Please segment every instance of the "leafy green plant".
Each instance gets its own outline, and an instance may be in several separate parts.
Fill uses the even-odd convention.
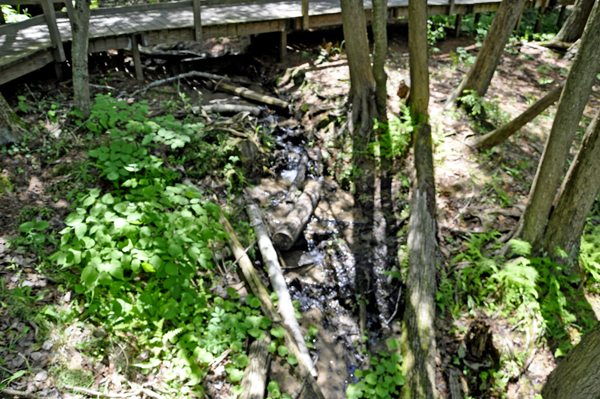
[[[371,398],[380,398],[385,399],[395,397],[399,394],[400,387],[404,385],[404,377],[402,374],[402,356],[396,352],[400,345],[396,339],[392,338],[387,341],[389,351],[382,351],[378,352],[377,357],[373,356],[370,359],[372,368],[365,370],[356,370],[355,377],[363,379],[355,383],[349,384],[345,394],[348,399]]]
[[[371,143],[370,148],[371,154],[375,153],[374,145],[378,145],[381,156],[391,158],[402,155],[408,146],[410,137],[413,127],[409,109],[406,105],[400,104],[401,111],[399,116],[391,115],[386,124],[374,119],[374,129],[380,131],[379,135],[380,139],[378,143]]]

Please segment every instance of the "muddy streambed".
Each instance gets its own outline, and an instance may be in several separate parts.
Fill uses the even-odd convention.
[[[325,176],[319,148],[307,146],[309,140],[300,129],[290,129],[277,126],[273,132],[276,143],[274,159],[273,176],[261,178],[251,191],[252,199],[262,207],[264,220],[273,236],[299,200],[302,187],[290,196],[290,190],[296,190],[297,175],[305,170],[305,182],[315,181],[320,184],[320,198],[300,236],[288,250],[278,250],[286,282],[293,300],[299,300],[302,317],[299,321],[304,335],[312,324],[319,329],[311,354],[319,373],[317,382],[327,398],[342,398],[349,383],[357,382],[353,372],[368,360],[363,351],[364,347],[360,325],[360,294],[356,288],[365,279],[370,280],[369,273],[357,272],[357,258],[371,251],[369,240],[363,239],[366,235],[364,231],[369,225],[368,220],[355,204],[353,194],[343,189],[331,176]],[[366,321],[367,347],[371,352],[382,348],[383,338],[379,314],[375,306],[367,305]],[[271,378],[279,382],[282,392],[293,394],[301,389],[301,383],[291,377],[283,359],[276,359],[271,365]],[[368,304],[375,304],[373,288],[366,296]],[[386,337],[400,331],[397,326],[385,332]],[[395,295],[390,292],[383,294],[395,300],[398,294],[396,289]]]

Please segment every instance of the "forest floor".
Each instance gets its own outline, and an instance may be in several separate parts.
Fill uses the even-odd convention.
[[[246,219],[241,188],[251,182],[253,198],[264,207],[267,221],[273,229],[292,206],[283,202],[304,153],[308,155],[308,176],[322,180],[322,196],[302,240],[281,254],[292,299],[298,300],[303,333],[310,335],[321,388],[328,398],[343,398],[349,383],[356,383],[355,371],[369,364],[363,348],[372,353],[385,348],[385,339],[399,336],[402,317],[409,190],[412,172],[410,150],[403,148],[394,159],[391,209],[386,209],[389,276],[366,275],[382,284],[370,283],[366,339],[363,347],[355,282],[362,278],[351,268],[360,252],[372,250],[372,243],[361,239],[361,227],[369,222],[353,202],[348,135],[343,130],[346,115],[342,108],[349,86],[348,68],[343,49],[341,28],[289,35],[287,59],[277,63],[274,37],[266,36],[251,44],[245,39],[212,40],[202,44],[147,49],[144,68],[146,83],[193,69],[245,79],[253,90],[292,101],[292,113],[262,109],[260,117],[225,118],[212,115],[205,125],[221,120],[230,130],[255,133],[260,155],[250,162],[241,161],[234,137],[213,139],[214,148],[192,141],[190,150],[162,145],[152,150],[177,177],[176,181],[192,185],[228,213],[245,247],[252,246],[253,236]],[[433,130],[440,254],[438,270],[437,367],[438,389],[442,397],[455,399],[450,392],[457,384],[466,397],[535,398],[558,360],[600,317],[600,297],[594,293],[594,280],[587,276],[572,280],[564,300],[576,307],[563,306],[555,312],[517,306],[523,294],[507,300],[510,285],[498,277],[494,293],[490,266],[502,235],[511,231],[523,210],[556,109],[554,105],[504,143],[488,151],[475,152],[464,141],[487,128],[463,111],[443,111],[443,102],[464,76],[477,51],[473,38],[461,37],[437,41],[429,59],[431,124]],[[59,398],[94,396],[91,392],[131,393],[132,398],[149,394],[135,390],[145,386],[158,397],[178,394],[168,377],[168,362],[154,369],[146,367],[149,353],[133,331],[113,330],[88,313],[84,294],[75,288],[79,278],[62,269],[48,256],[59,247],[60,235],[77,195],[93,187],[109,192],[112,186],[86,151],[107,142],[106,135],[94,135],[76,124],[72,106],[71,83],[45,79],[43,71],[1,88],[8,101],[39,132],[22,143],[0,150],[0,366],[0,378],[21,396]],[[506,123],[566,78],[570,63],[558,54],[531,43],[517,42],[509,44],[485,98],[477,100],[494,126]],[[185,118],[201,98],[203,105],[222,103],[251,104],[214,89],[214,83],[190,78],[149,90],[143,97],[148,103],[147,116]],[[114,53],[91,57],[92,94],[118,97],[132,105],[141,99],[128,96],[142,85],[133,76],[131,58]],[[390,114],[403,115],[397,89],[408,74],[407,26],[400,22],[389,27],[388,100]],[[205,377],[204,390],[213,398],[230,397],[233,387],[223,367],[232,360],[226,356]],[[273,360],[270,377],[284,393],[300,394],[304,386],[293,377],[284,358]],[[245,296],[239,277],[228,271],[209,288],[215,296],[233,297],[228,287]],[[600,103],[600,84],[597,80],[571,155],[575,154],[586,126]],[[181,51],[220,57],[183,62]],[[400,117],[394,134],[401,144],[409,136]],[[470,285],[481,286],[486,278],[489,283],[478,298]],[[562,334],[552,330],[548,317],[559,320]],[[233,260],[225,248],[220,249],[223,266]],[[64,386],[80,386],[92,391],[76,391]],[[259,260],[258,250],[248,251]],[[314,324],[320,333],[309,332]]]

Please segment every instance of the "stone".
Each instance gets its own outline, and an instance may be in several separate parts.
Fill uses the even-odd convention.
[[[25,363],[25,359],[23,356],[17,355],[12,361],[11,363],[14,368],[17,368],[21,366]]]
[[[49,351],[53,346],[53,344],[51,340],[48,340],[43,343],[42,348],[45,351]]]
[[[45,353],[41,352],[33,352],[30,357],[31,357],[32,360],[37,362],[45,356]]]
[[[34,378],[36,382],[41,382],[45,381],[48,377],[48,375],[46,371],[41,371],[37,373]]]

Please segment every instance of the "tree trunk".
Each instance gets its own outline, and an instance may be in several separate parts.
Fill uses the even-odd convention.
[[[23,137],[25,133],[21,120],[11,108],[0,92],[0,146],[19,142]]]
[[[410,208],[409,231],[408,241],[409,261],[407,281],[407,300],[402,331],[403,373],[406,379],[401,395],[401,399],[432,399],[436,397],[435,370],[435,355],[436,351],[435,332],[436,259],[437,243],[436,239],[435,202],[435,186],[433,164],[431,129],[429,125],[422,124],[416,127],[414,135],[414,153],[416,173]]]
[[[409,62],[411,85],[410,84],[409,106],[414,123],[427,123],[428,115],[429,91],[428,52],[427,31],[427,4],[426,0],[409,0]]]
[[[507,139],[536,117],[559,99],[564,85],[562,84],[557,87],[548,93],[515,119],[508,123],[482,136],[469,140],[468,145],[475,149],[482,150],[489,149],[501,143]]]
[[[589,214],[600,189],[600,108],[590,125],[583,139],[581,147],[567,174],[557,197],[556,205],[551,215],[545,237],[544,248],[549,251],[551,257],[560,261],[560,257],[554,252],[557,247],[563,249],[569,256],[569,260],[574,260],[578,254],[581,237]]]
[[[594,4],[595,0],[576,0],[572,11],[564,25],[552,41],[556,41],[572,43],[579,39],[583,33],[587,22]]]
[[[386,87],[387,75],[384,69],[387,52],[387,0],[373,0],[372,4],[373,6],[372,27],[374,40],[373,59],[373,73],[376,84],[376,99],[378,114],[384,119],[386,119],[387,103],[387,92]]]
[[[407,300],[403,323],[401,342],[404,360],[403,371],[406,381],[401,393],[401,399],[432,399],[436,397],[435,369],[435,354],[436,350],[435,335],[436,257],[437,246],[435,212],[435,185],[433,163],[431,128],[426,122],[428,118],[429,86],[427,32],[427,0],[409,0],[409,41],[411,88],[409,103],[412,119],[418,123],[413,134],[413,148],[416,174],[411,197],[408,241],[409,261],[407,281]]]
[[[89,30],[90,8],[91,0],[77,0],[75,6],[75,11],[73,20],[71,21],[72,35],[72,53],[73,75],[74,104],[75,108],[83,111],[85,118],[89,117],[90,111],[89,71],[88,70],[88,40]]]
[[[567,358],[557,366],[555,370],[550,374],[547,381],[542,390],[542,395],[543,399],[594,399],[600,397],[600,384],[597,383],[600,379],[600,324],[597,324],[569,354]]]
[[[600,6],[600,2],[596,2],[581,41],[581,46],[574,61],[564,87],[553,124],[531,190],[526,208],[515,230],[515,236],[529,242],[532,246],[532,253],[537,254],[540,249],[554,199],[564,174],[563,172],[571,145],[593,85],[600,61]]]
[[[269,372],[271,359],[267,348],[271,341],[270,334],[267,333],[265,339],[260,340],[256,340],[250,345],[249,354],[249,364],[246,369],[241,384],[243,390],[239,398],[242,399],[265,399],[266,383]]]
[[[475,91],[479,97],[485,96],[494,73],[503,53],[503,50],[509,38],[522,10],[526,0],[503,0],[500,4],[474,64],[471,67],[467,75],[456,90],[451,95],[448,100],[445,108],[450,109],[456,102],[459,97],[466,91]]]

